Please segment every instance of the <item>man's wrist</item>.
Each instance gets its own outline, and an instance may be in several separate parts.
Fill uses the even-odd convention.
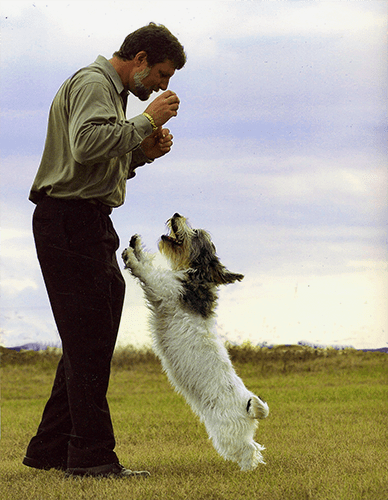
[[[149,113],[143,112],[142,114],[149,120],[152,126],[153,130],[153,131],[157,130],[158,127],[157,127],[153,118]]]

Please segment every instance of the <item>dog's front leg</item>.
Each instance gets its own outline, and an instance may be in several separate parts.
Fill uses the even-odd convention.
[[[131,238],[128,248],[123,251],[122,256],[125,264],[125,268],[130,270],[133,275],[138,278],[144,283],[149,269],[152,265],[153,255],[149,254],[143,250],[142,245],[141,237],[135,233]]]
[[[122,258],[125,264],[125,268],[130,270],[134,274],[139,277],[137,272],[134,271],[139,271],[141,264],[143,260],[143,252],[141,243],[141,239],[139,235],[133,235],[129,243],[129,247],[124,250],[122,254]]]

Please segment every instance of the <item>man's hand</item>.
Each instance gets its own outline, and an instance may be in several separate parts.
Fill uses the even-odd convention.
[[[174,92],[170,91],[166,91],[149,104],[145,111],[147,113],[152,117],[157,127],[164,125],[169,119],[177,115],[178,110],[180,101],[178,97]]]
[[[160,157],[168,153],[171,148],[173,143],[172,141],[173,137],[170,133],[169,129],[163,129],[160,127],[151,134],[151,135],[144,139],[141,144],[141,147],[145,155],[150,159],[155,159]]]

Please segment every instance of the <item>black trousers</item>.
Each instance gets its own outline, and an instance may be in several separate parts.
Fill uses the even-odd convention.
[[[119,462],[114,450],[115,442],[113,428],[106,396],[110,374],[110,365],[116,341],[122,311],[125,289],[125,283],[116,259],[116,251],[119,246],[119,240],[108,214],[103,212],[101,208],[86,201],[54,199],[46,196],[37,205],[33,218],[33,229],[37,253],[52,309],[62,344],[63,354],[59,363],[51,395],[47,403],[36,435],[31,439],[26,455],[50,466],[74,467],[88,467]]]

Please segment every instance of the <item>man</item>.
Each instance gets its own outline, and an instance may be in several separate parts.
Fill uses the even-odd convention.
[[[115,254],[120,243],[109,216],[113,208],[124,204],[126,181],[134,176],[136,168],[168,153],[172,145],[172,134],[163,125],[179,111],[179,97],[167,89],[170,78],[185,65],[186,58],[182,44],[164,27],[151,23],[127,36],[120,49],[109,61],[100,55],[92,65],[80,70],[63,84],[54,99],[50,111],[46,142],[40,166],[30,192],[30,200],[36,204],[33,220],[34,237],[39,261],[55,319],[62,342],[63,355],[59,363],[50,399],[47,403],[36,435],[31,439],[23,463],[28,466],[47,470],[51,468],[66,470],[68,475],[80,475],[125,477],[150,474],[124,469],[114,451],[115,439],[106,396],[109,381],[111,360],[116,340],[123,304],[125,285]],[[143,114],[127,120],[124,115],[128,92],[146,101],[153,91],[165,91],[148,106]]]

